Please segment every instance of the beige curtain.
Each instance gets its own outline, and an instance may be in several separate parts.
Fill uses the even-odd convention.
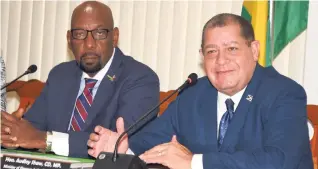
[[[200,66],[200,59],[199,51],[201,40],[201,33],[204,23],[209,19],[216,14],[224,12],[229,12],[237,14],[241,14],[242,4],[242,0],[212,1],[103,1],[111,7],[115,21],[115,25],[119,27],[120,31],[120,39],[119,46],[126,54],[131,55],[137,60],[150,66],[159,76],[161,85],[160,87],[162,91],[174,89],[180,85],[190,72],[196,72],[199,76],[203,76],[204,74]],[[7,81],[10,81],[25,71],[29,65],[34,64],[38,65],[38,71],[31,75],[24,77],[23,80],[33,79],[33,78],[45,81],[51,68],[62,62],[68,61],[74,58],[67,49],[66,32],[69,28],[72,11],[81,1],[1,1],[1,49],[7,68]],[[317,84],[318,78],[311,77],[307,77],[306,74],[317,74],[305,69],[313,63],[310,60],[314,59],[313,51],[306,46],[307,39],[311,37],[317,39],[317,22],[312,19],[308,26],[316,27],[316,30],[311,29],[310,36],[307,31],[303,33],[295,40],[287,46],[280,56],[274,61],[274,65],[281,73],[292,78],[301,84],[307,83],[306,90],[310,90],[317,93],[308,93],[309,97],[314,98],[310,95],[318,95],[318,85],[312,86],[309,84]],[[8,111],[13,110],[17,107],[17,101],[9,97]],[[317,8],[317,3],[310,2],[310,9]],[[311,16],[317,16],[317,12],[311,11]],[[312,102],[318,104],[318,99]],[[311,51],[311,54],[305,51]]]

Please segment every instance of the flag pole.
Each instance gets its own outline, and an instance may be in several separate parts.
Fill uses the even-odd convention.
[[[270,7],[269,13],[270,35],[270,55],[269,53],[270,64],[272,65],[274,57],[274,44],[275,46],[274,37],[274,12],[275,14],[274,5],[275,5],[274,0],[269,0],[269,9]]]

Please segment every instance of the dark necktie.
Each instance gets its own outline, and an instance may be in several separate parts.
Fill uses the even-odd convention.
[[[92,91],[97,81],[98,80],[92,79],[85,79],[85,87],[82,94],[77,98],[74,110],[71,121],[71,126],[70,130],[76,131],[80,131],[82,130],[88,115],[88,111],[90,108],[93,102]]]
[[[227,110],[222,117],[220,122],[219,129],[218,145],[219,147],[220,148],[223,142],[225,135],[226,132],[233,116],[234,112],[234,103],[231,99],[227,99],[225,102]]]

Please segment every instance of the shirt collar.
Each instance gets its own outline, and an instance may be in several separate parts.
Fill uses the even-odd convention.
[[[246,89],[246,87],[244,88],[243,89],[232,96],[229,96],[223,93],[219,92],[218,93],[218,98],[217,100],[218,108],[225,107],[226,109],[225,103],[226,99],[231,98],[234,103],[234,111],[235,111],[240,101],[240,100]],[[225,112],[227,110],[223,110],[223,109],[221,110]]]

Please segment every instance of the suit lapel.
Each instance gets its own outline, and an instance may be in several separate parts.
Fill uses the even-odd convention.
[[[255,96],[256,92],[261,80],[263,68],[257,64],[257,65],[252,78],[245,91],[240,101],[238,106],[235,111],[234,115],[228,128],[226,132],[224,140],[222,145],[220,151],[231,151],[229,152],[233,151],[228,149],[231,148],[234,150],[235,146],[238,141],[240,133],[241,128],[243,128],[246,117],[248,114],[250,106],[253,104],[253,97]]]
[[[69,124],[74,108],[75,101],[77,97],[79,88],[80,88],[80,84],[81,80],[82,72],[78,67],[76,64],[76,62],[74,62],[74,68],[71,68],[76,70],[73,76],[69,77],[70,79],[62,86],[66,86],[65,91],[66,94],[65,97],[60,97],[61,101],[59,102],[64,104],[65,105],[60,107],[64,108],[64,110],[60,112],[65,112],[60,119],[61,120],[58,126],[59,126],[61,131],[65,130],[65,128],[67,132],[69,125]]]
[[[112,96],[114,91],[115,91],[115,87],[116,81],[119,77],[122,69],[120,69],[120,65],[122,62],[123,53],[117,48],[116,49],[113,60],[110,67],[105,76],[98,87],[96,95],[95,95],[93,103],[89,113],[83,130],[87,129],[91,124],[93,120],[102,108],[106,109],[104,105],[108,105],[108,103]],[[114,76],[117,77],[113,80],[110,80],[110,78],[106,76],[108,75],[112,77]]]
[[[199,126],[203,125],[202,129],[204,130],[205,140],[205,144],[209,145],[214,144],[214,146],[208,146],[213,148],[215,150],[211,150],[209,151],[213,151],[217,150],[217,90],[213,87],[209,81],[208,79],[207,82],[207,89],[203,90],[201,100],[200,98],[199,105],[198,114],[200,117],[198,123]],[[199,121],[203,121],[203,124],[201,122]]]

